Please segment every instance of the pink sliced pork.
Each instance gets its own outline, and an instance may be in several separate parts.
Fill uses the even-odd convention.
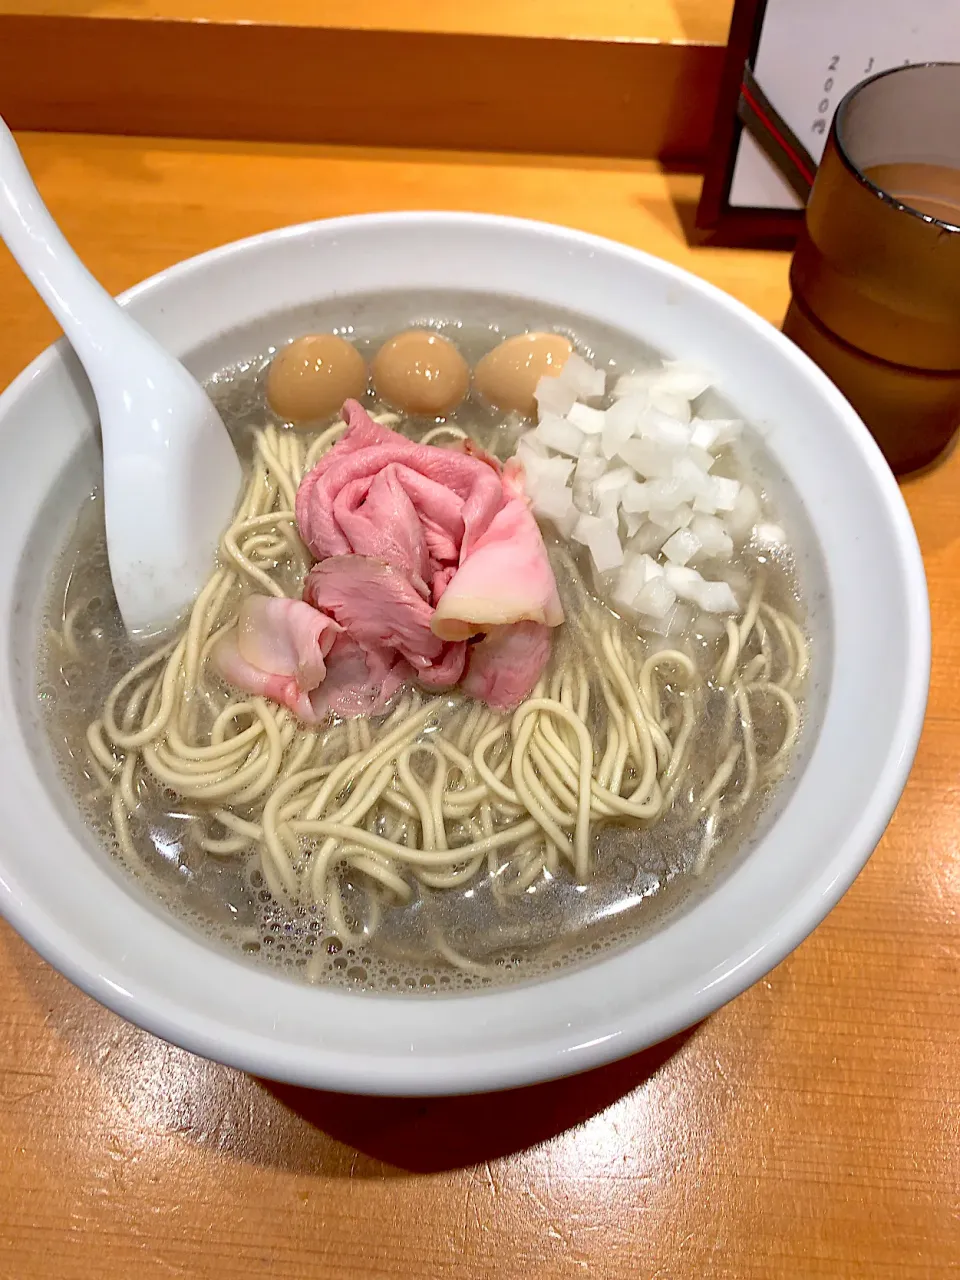
[[[306,576],[302,601],[272,601],[259,596],[236,635],[218,645],[215,661],[226,680],[289,706],[301,719],[313,724],[332,711],[345,716],[381,710],[403,682],[413,679],[428,689],[446,690],[461,682],[466,693],[506,710],[530,694],[550,656],[550,630],[564,619],[546,549],[524,493],[522,467],[510,462],[502,472],[498,462],[469,441],[451,449],[418,444],[372,421],[356,400],[344,405],[345,435],[303,479],[295,499],[299,534],[317,561]]]
[[[319,718],[309,696],[324,682],[327,673],[326,660],[341,630],[334,619],[301,601],[252,594],[243,600],[237,627],[217,643],[212,658],[214,667],[227,682],[252,695],[266,697],[287,707],[306,723],[315,723]]]
[[[524,622],[535,622],[551,628],[562,624],[564,617],[556,583],[543,540],[524,493],[522,466],[512,461],[506,464],[501,481],[505,502],[451,580],[436,607],[431,626],[435,634],[446,640],[466,639],[495,627]]]
[[[344,632],[336,637],[327,659],[327,673],[323,684],[311,694],[311,705],[318,719],[323,720],[331,713],[347,718],[378,713],[386,707],[394,695],[414,674],[409,665],[393,650],[371,646],[364,648]]]
[[[500,477],[486,462],[463,451],[418,444],[385,427],[374,424],[358,402],[349,400],[343,410],[349,430],[301,482],[296,501],[297,524],[303,541],[317,558],[354,553],[382,559],[426,582],[424,568],[429,559],[441,564],[460,564],[504,503]]]
[[[469,665],[461,686],[465,693],[499,710],[511,710],[527,698],[535,687],[550,656],[552,641],[550,627],[538,622],[526,621],[491,629],[485,638],[470,647]]]
[[[430,688],[451,688],[461,677],[465,660],[465,644],[446,644],[430,630],[434,611],[418,593],[404,574],[393,565],[365,556],[333,556],[315,564],[308,574],[304,588],[304,600],[331,617],[362,649],[395,650],[410,666],[420,682]]]

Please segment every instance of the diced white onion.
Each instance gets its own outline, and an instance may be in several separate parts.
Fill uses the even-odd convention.
[[[726,529],[736,543],[740,543],[748,539],[760,513],[760,504],[755,492],[750,486],[742,485],[734,505],[726,519]]]
[[[611,406],[604,414],[601,444],[604,456],[609,459],[615,456],[623,444],[633,436],[637,428],[644,405],[633,398],[627,398]]]
[[[630,481],[625,487],[621,496],[621,505],[626,513],[644,513],[649,511],[651,502],[648,482],[640,483],[636,481]]]
[[[606,374],[602,369],[596,369],[574,351],[567,359],[556,380],[573,389],[577,400],[587,400],[603,396],[605,392]]]
[[[736,612],[738,608],[737,600],[728,582],[707,582],[698,571],[689,567],[670,564],[666,566],[665,574],[667,583],[680,599],[687,600],[697,604],[707,612]]]
[[[578,520],[572,532],[573,539],[583,545],[587,546],[593,533],[603,523],[597,516],[583,514]]]
[[[666,643],[670,638],[683,634],[689,627],[692,617],[692,606],[677,602],[662,619],[650,618],[644,618],[644,628],[647,632],[663,637]]]
[[[536,428],[530,428],[522,433],[518,438],[517,449],[525,448],[529,449],[533,452],[545,457],[548,455],[546,446],[537,437]]]
[[[573,459],[559,456],[546,457],[525,450],[521,456],[527,480],[530,484],[549,483],[557,483],[563,485],[567,483],[573,471],[574,465]]]
[[[562,484],[539,484],[533,491],[531,495],[534,511],[537,516],[558,521],[563,520],[574,508],[572,491],[566,485]]]
[[[563,538],[569,539],[581,513],[577,510],[575,506],[572,506],[568,513],[562,518],[553,520],[554,527]]]
[[[758,523],[753,530],[753,540],[761,546],[772,548],[783,546],[786,542],[786,533],[780,525],[771,523]]]
[[[633,471],[628,467],[614,467],[607,471],[595,481],[593,487],[595,496],[600,499],[609,494],[620,494],[628,483],[633,483]]]
[[[689,528],[701,543],[701,555],[712,558],[729,559],[733,551],[733,541],[718,518],[711,515],[700,514],[694,517]]]
[[[704,580],[697,570],[685,566],[667,565],[665,569],[665,577],[668,584],[681,599],[694,600]]]
[[[595,498],[598,517],[606,521],[614,527],[618,524],[619,493],[615,491]]]
[[[574,482],[582,484],[592,484],[603,476],[607,468],[607,461],[604,457],[591,456],[583,452],[579,457],[574,475]]]
[[[664,566],[648,554],[643,554],[642,559],[646,572],[646,582],[656,578],[664,578],[666,570]]]
[[[640,419],[639,432],[644,438],[654,441],[673,451],[680,451],[686,449],[692,441],[692,432],[690,427],[659,410],[651,408]]]
[[[619,457],[629,464],[638,474],[647,478],[671,476],[677,456],[661,445],[649,439],[636,439],[630,438],[618,448]]]
[[[537,438],[542,443],[562,453],[578,457],[584,442],[584,435],[579,429],[563,418],[549,416],[542,419],[536,429]]]
[[[698,447],[713,453],[738,439],[742,433],[743,425],[742,421],[733,419],[707,419],[693,418],[692,423],[692,443]]]
[[[538,415],[541,419],[549,414],[563,418],[569,413],[577,400],[577,393],[574,386],[561,380],[558,375],[546,375],[539,379],[534,393],[538,408]]]
[[[607,375],[574,353],[558,375],[541,379],[536,389],[539,424],[519,437],[516,453],[524,468],[526,487],[535,514],[589,550],[594,588],[623,612],[641,617],[645,629],[668,638],[685,632],[699,614],[703,634],[722,635],[720,615],[736,612],[748,589],[743,571],[725,563],[720,580],[709,579],[710,565],[731,560],[734,548],[750,538],[760,547],[779,547],[786,539],[781,526],[764,521],[756,489],[712,470],[725,448],[738,440],[744,426],[740,420],[692,416],[692,404],[709,388],[709,375],[682,361],[665,361],[662,367],[620,376],[613,389],[613,403],[605,410],[586,403],[604,394]]]
[[[709,475],[704,477],[704,483],[694,502],[695,510],[709,514],[719,511],[729,511],[733,509],[741,486],[739,481],[722,477]]]
[[[682,398],[688,403],[703,394],[711,384],[710,375],[705,371],[684,361],[674,360],[665,360],[660,367],[623,375],[618,379],[613,389],[613,397],[617,399],[648,390]]]
[[[634,600],[648,579],[648,572],[644,557],[634,555],[625,558],[624,562],[617,576],[616,586],[611,596],[612,602],[617,606],[628,609],[633,607]]]
[[[689,500],[689,486],[685,480],[672,477],[668,479],[652,479],[646,483],[646,489],[650,496],[650,509],[665,510],[674,508]]]
[[[709,472],[715,462],[715,458],[709,451],[691,443],[686,450],[683,456],[698,466],[698,468],[705,472]]]
[[[658,371],[649,370],[647,371],[623,375],[617,379],[612,392],[614,400],[618,401],[627,397],[635,397],[646,403],[648,399],[649,388],[656,379]]]
[[[722,581],[712,581],[703,583],[698,596],[697,602],[704,611],[711,613],[737,613],[739,606],[737,600],[729,584]]]
[[[692,623],[694,611],[689,604],[678,603],[665,620],[665,634],[672,637],[682,635],[690,629]]]
[[[623,563],[624,553],[616,525],[603,518],[585,516],[581,516],[573,532],[574,538],[587,546],[597,572],[604,573],[617,568]]]
[[[664,371],[659,384],[666,390],[672,393],[684,396],[688,401],[692,401],[704,393],[711,385],[711,375],[696,366],[681,360],[663,360]]]
[[[568,421],[588,435],[599,435],[604,428],[606,417],[604,411],[576,402],[571,408],[566,416]]]
[[[671,392],[660,386],[654,386],[650,392],[650,405],[660,412],[681,423],[689,423],[692,415],[689,401],[685,396]]]
[[[683,481],[691,498],[695,497],[705,491],[708,487],[710,478],[693,459],[689,457],[687,453],[683,453],[676,458],[671,473],[675,479]]]
[[[664,569],[648,555],[632,553],[626,557],[617,577],[611,597],[614,604],[621,609],[643,611],[638,608],[637,601],[646,587],[656,580],[664,580]],[[644,603],[661,598],[654,591],[643,598]]]
[[[681,528],[669,537],[663,545],[662,552],[673,565],[686,565],[697,553],[700,549],[701,545],[699,538],[688,529]]]
[[[651,508],[649,515],[650,521],[666,532],[670,533],[681,528],[685,528],[691,524],[693,517],[693,513],[690,507],[684,503],[677,506],[665,509]]]
[[[592,515],[596,515],[597,502],[593,495],[593,485],[575,482],[572,489],[574,503],[579,511]]]
[[[632,395],[615,400],[611,406],[604,411],[605,426],[617,423],[626,423],[632,432],[636,430],[641,418],[648,408],[648,397],[644,394]]]
[[[631,551],[655,555],[659,553],[667,535],[664,529],[649,522],[643,522],[629,538],[628,546]],[[643,520],[643,516],[637,516],[638,519]],[[630,516],[624,517],[629,520]]]
[[[739,480],[718,476],[709,476],[706,481],[711,487],[715,504],[717,510],[728,511],[733,509],[741,486]]]
[[[677,598],[676,594],[668,584],[664,577],[656,577],[647,582],[636,597],[634,607],[638,612],[656,619],[662,619],[666,617],[674,606]]]

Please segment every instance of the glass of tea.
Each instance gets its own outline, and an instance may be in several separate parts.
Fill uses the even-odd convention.
[[[904,66],[868,79],[850,91],[838,106],[812,190],[790,272],[792,299],[782,328],[837,384],[866,422],[894,471],[901,474],[926,466],[944,452],[960,428],[960,62]]]

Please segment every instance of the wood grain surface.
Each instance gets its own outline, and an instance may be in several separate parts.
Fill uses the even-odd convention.
[[[917,764],[893,824],[862,876],[825,924],[765,980],[690,1032],[646,1054],[566,1082],[475,1099],[429,1102],[358,1099],[273,1086],[192,1057],[133,1028],[81,996],[4,927],[0,932],[0,1276],[5,1280],[167,1280],[171,1277],[492,1280],[688,1280],[835,1277],[905,1280],[953,1275],[960,1265],[960,991],[960,794],[960,456],[905,487],[927,559],[934,619],[934,667],[930,711]],[[687,247],[699,180],[638,163],[174,143],[45,135],[23,138],[26,155],[55,214],[96,273],[115,292],[187,254],[282,223],[358,210],[441,206],[543,217],[619,238],[691,267],[777,323],[787,302],[785,256]],[[57,333],[32,292],[0,250],[0,385]]]
[[[604,0],[603,4],[586,5],[580,0],[417,0],[251,0],[0,0],[0,14],[129,18],[147,22],[162,20],[226,23],[241,22],[341,29],[496,35],[539,38],[623,39],[725,44],[734,0]]]
[[[595,154],[665,159],[687,163],[702,161],[710,136],[723,57],[721,45],[644,37],[519,36],[514,33],[416,30],[409,26],[390,30],[288,20],[236,20],[221,11],[210,19],[88,14],[86,4],[61,4],[56,12],[5,12],[0,1],[0,110],[12,128],[313,143]]]

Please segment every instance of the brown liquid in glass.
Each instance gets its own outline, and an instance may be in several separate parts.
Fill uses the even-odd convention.
[[[960,225],[960,169],[938,164],[904,162],[875,165],[865,169],[864,174],[872,182],[902,203],[924,214],[953,225]]]

